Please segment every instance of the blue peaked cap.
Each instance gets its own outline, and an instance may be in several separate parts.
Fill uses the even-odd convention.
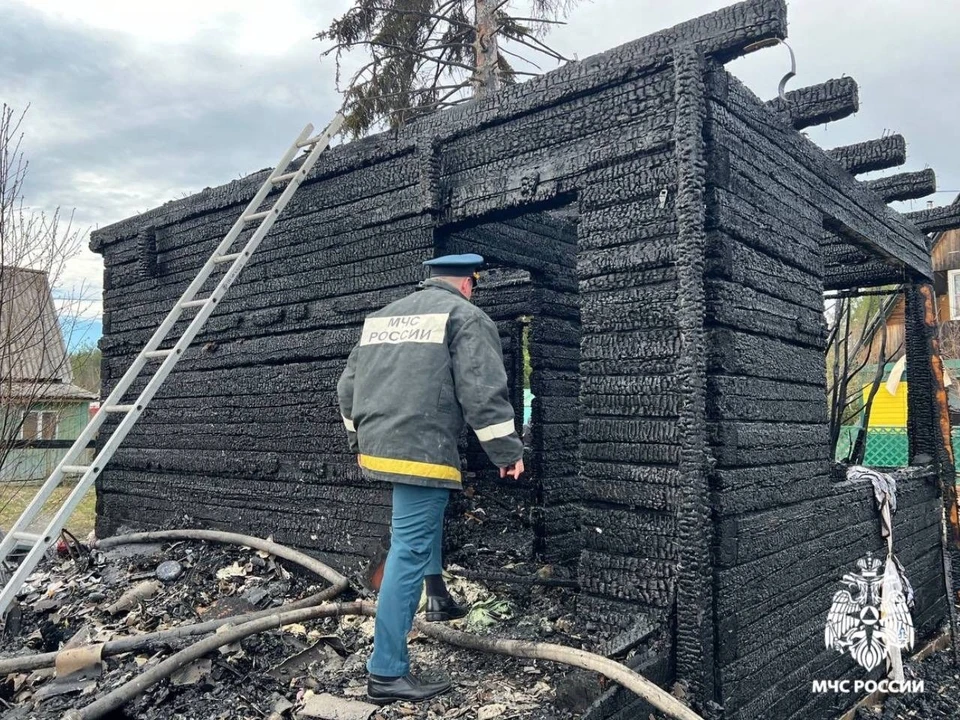
[[[478,254],[468,253],[467,254],[447,255],[435,258],[422,263],[429,268],[431,276],[470,277],[484,262],[484,258]]]

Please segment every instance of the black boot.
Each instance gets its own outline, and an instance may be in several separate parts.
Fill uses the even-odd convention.
[[[430,699],[448,691],[453,686],[449,680],[426,683],[422,682],[411,674],[397,678],[380,677],[372,674],[368,677],[367,696],[372,702],[379,704],[385,704],[397,701],[420,702]]]
[[[426,606],[425,619],[429,622],[442,622],[464,618],[469,613],[469,608],[459,605],[448,593],[447,595],[428,596]]]

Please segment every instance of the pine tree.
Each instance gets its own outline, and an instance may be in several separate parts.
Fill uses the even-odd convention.
[[[396,128],[412,117],[496,91],[500,87],[543,70],[531,57],[543,56],[562,63],[567,59],[543,42],[543,35],[565,15],[577,0],[522,0],[528,9],[526,16],[513,11],[519,0],[355,0],[355,5],[315,37],[333,44],[321,56],[335,56],[338,88],[344,95],[345,132],[356,138],[383,124]],[[344,56],[357,49],[368,53],[367,61],[351,75],[346,87],[340,88]]]

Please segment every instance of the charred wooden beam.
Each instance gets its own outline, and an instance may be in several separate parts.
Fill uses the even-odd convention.
[[[683,491],[677,514],[677,529],[681,554],[676,589],[676,657],[678,679],[685,684],[698,707],[707,708],[716,699],[715,670],[716,657],[713,586],[710,565],[712,538],[710,487],[707,471],[708,463],[706,410],[704,389],[706,381],[704,321],[705,309],[704,267],[706,246],[705,215],[706,162],[703,128],[707,103],[703,58],[694,47],[678,53],[676,60],[676,159],[678,180],[676,203],[677,227],[677,278],[679,289],[676,317],[683,351],[677,363],[677,375],[683,400],[677,423],[680,430],[680,472]]]
[[[921,198],[936,191],[936,179],[935,172],[930,168],[917,172],[906,172],[874,180],[864,181],[866,187],[881,196],[885,202],[890,202]]]
[[[939,232],[960,228],[960,204],[955,203],[947,206],[932,208],[908,213],[904,213],[904,217],[924,232],[930,233]]]
[[[802,88],[786,93],[783,99],[777,98],[766,103],[767,107],[788,117],[794,128],[798,130],[815,125],[838,120],[857,112],[859,106],[858,85],[851,77],[837,78],[820,84]]]
[[[904,268],[892,265],[882,260],[871,260],[858,264],[845,264],[826,267],[824,273],[824,290],[843,290],[855,288],[878,287],[888,285],[903,283],[910,279]]]
[[[943,517],[942,558],[944,594],[949,598],[953,592],[951,565],[948,548],[953,551],[960,549],[960,526],[951,422],[946,388],[944,384],[944,366],[940,352],[939,329],[934,288],[929,282],[909,287],[905,294],[905,311],[904,322],[907,365],[910,369],[910,389],[907,400],[907,421],[910,463],[914,465],[932,464],[939,480],[944,512]],[[955,661],[958,660],[956,647],[960,631],[955,603],[950,602],[948,611]]]
[[[890,136],[846,146],[837,147],[826,151],[829,155],[843,166],[850,174],[858,174],[902,165],[906,160],[906,143],[902,135],[896,134]]]
[[[137,260],[138,272],[142,278],[153,278],[157,276],[157,259],[158,255],[157,250],[157,232],[155,226],[147,226],[140,231],[137,236],[137,241],[138,253]]]

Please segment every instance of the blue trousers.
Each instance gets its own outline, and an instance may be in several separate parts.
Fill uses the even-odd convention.
[[[393,487],[392,510],[392,538],[379,593],[375,625],[374,648],[367,664],[368,671],[375,675],[397,677],[406,675],[410,669],[407,639],[421,597],[424,576],[442,573],[442,537],[444,512],[449,499],[449,489],[395,483]]]

